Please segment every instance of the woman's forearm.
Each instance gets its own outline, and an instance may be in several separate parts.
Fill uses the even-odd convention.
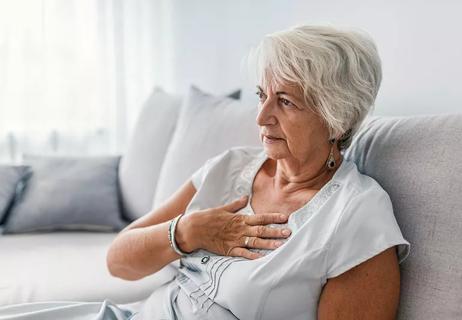
[[[136,228],[121,232],[114,241],[107,255],[107,263],[109,271],[113,276],[128,280],[137,280],[154,273],[158,271],[171,262],[181,257],[171,248],[168,238],[169,221],[154,225],[140,228]],[[188,231],[189,225],[187,216],[183,216],[178,223],[176,233],[176,241],[182,250],[191,251],[194,249],[186,244],[190,244]]]

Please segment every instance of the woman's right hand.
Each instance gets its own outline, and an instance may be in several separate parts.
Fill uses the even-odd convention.
[[[251,259],[255,259],[263,256],[258,253],[250,251],[249,248],[268,249],[277,249],[283,242],[273,239],[266,238],[287,238],[290,234],[290,229],[282,228],[273,228],[265,225],[287,223],[288,216],[278,213],[269,213],[254,215],[249,215],[235,214],[246,205],[249,197],[245,196],[237,200],[223,206],[202,210],[183,216],[179,221],[178,229],[182,223],[188,224],[191,232],[190,237],[189,250],[204,249],[219,255],[228,256],[239,256]],[[246,237],[250,237],[247,246],[245,244]],[[288,230],[289,234],[283,234],[283,230]]]

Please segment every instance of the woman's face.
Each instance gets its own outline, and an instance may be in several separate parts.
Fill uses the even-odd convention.
[[[330,144],[328,143],[329,133],[320,116],[311,111],[309,106],[305,105],[302,92],[298,87],[286,85],[276,85],[272,88],[259,86],[257,93],[260,99],[258,114],[256,121],[260,128],[260,137],[264,148],[269,158],[276,159],[283,159],[296,160],[304,162],[319,158],[319,152],[327,156],[330,149]]]

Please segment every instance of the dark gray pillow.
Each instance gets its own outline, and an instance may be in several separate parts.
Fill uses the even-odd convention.
[[[13,200],[16,193],[16,189],[18,184],[24,176],[27,170],[27,166],[19,166],[5,165],[1,165],[0,168],[0,225],[4,223],[4,219],[9,207]]]
[[[25,156],[25,163],[31,166],[32,172],[26,179],[24,190],[18,195],[6,219],[3,234],[38,231],[79,230],[88,231],[105,231],[109,232],[118,231],[128,223],[122,220],[119,199],[119,191],[117,179],[117,173],[120,156],[94,157],[59,157]]]
[[[229,97],[236,100],[240,100],[241,98],[241,89],[238,89],[233,92],[227,95]]]

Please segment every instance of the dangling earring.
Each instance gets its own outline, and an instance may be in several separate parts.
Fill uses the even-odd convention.
[[[336,139],[335,138],[328,141],[332,144],[329,156],[326,162],[326,167],[330,170],[332,170],[335,166],[336,164],[335,159],[333,154],[333,150],[335,143]]]

